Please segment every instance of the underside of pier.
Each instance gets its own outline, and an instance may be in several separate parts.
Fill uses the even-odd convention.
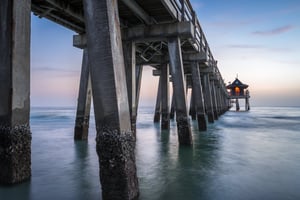
[[[136,122],[143,66],[152,67],[154,76],[159,76],[159,82],[154,121],[161,122],[161,129],[170,130],[170,120],[176,118],[179,145],[190,146],[193,142],[190,124],[190,120],[198,120],[198,131],[206,131],[208,123],[213,123],[222,114],[229,109],[229,103],[228,94],[222,77],[196,15],[189,0],[26,0],[22,1],[14,0],[3,0],[0,5],[0,92],[1,96],[0,101],[0,183],[7,184],[18,183],[31,177],[31,135],[29,126],[30,90],[30,12],[41,18],[45,18],[74,31],[73,46],[83,50],[83,57],[74,134],[74,140],[86,140],[88,135],[91,101],[93,99],[97,132],[96,147],[99,159],[100,177],[103,199],[136,199],[139,194],[135,160]],[[192,96],[189,107],[187,100],[187,91],[190,87]],[[170,97],[170,81],[173,89],[173,93]]]

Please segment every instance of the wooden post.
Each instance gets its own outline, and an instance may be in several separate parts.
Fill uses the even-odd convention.
[[[0,4],[0,98],[0,184],[13,184],[18,183],[30,178],[31,174],[31,135],[29,123],[30,107],[30,43],[31,9],[31,0],[2,0]]]
[[[177,128],[178,130],[179,143],[184,145],[188,145],[192,144],[192,138],[190,125],[188,117],[187,107],[186,100],[186,90],[184,80],[184,75],[182,58],[181,47],[180,39],[177,37],[173,38],[169,38],[168,45],[169,54],[170,60],[170,69],[172,76],[173,89],[175,100]]]
[[[120,25],[118,7],[118,0],[89,0],[83,2],[86,29],[89,64],[91,76],[95,117],[97,131],[96,146],[99,159],[100,173],[100,177],[102,189],[102,195],[103,199],[118,199],[127,200],[137,198],[139,193],[135,161],[135,140],[131,130],[130,114],[128,100],[125,71]]]
[[[193,90],[195,103],[197,115],[198,125],[198,129],[201,131],[203,131],[207,130],[207,126],[206,122],[204,104],[203,95],[201,81],[200,75],[199,66],[197,62],[192,62],[191,65],[193,86]]]
[[[88,139],[88,135],[89,123],[90,115],[91,99],[92,93],[90,75],[90,71],[88,65],[88,56],[87,49],[84,49],[83,56],[81,74],[80,82],[78,99],[77,106],[76,120],[75,122],[74,139],[77,140],[84,140]]]
[[[166,64],[161,66],[161,82],[160,80],[161,88],[161,110],[162,114],[161,121],[161,129],[164,130],[169,130],[170,126],[169,109],[169,66]]]

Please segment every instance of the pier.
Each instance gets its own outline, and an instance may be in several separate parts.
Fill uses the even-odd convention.
[[[97,133],[96,144],[97,153],[99,158],[100,176],[103,199],[134,199],[138,197],[139,192],[135,161],[136,122],[143,68],[152,67],[154,76],[159,76],[159,82],[154,121],[161,123],[161,130],[169,130],[170,119],[176,118],[179,145],[191,145],[193,140],[191,132],[190,119],[197,120],[199,130],[204,132],[207,128],[207,123],[212,123],[228,110],[230,105],[227,89],[207,41],[196,14],[188,0],[30,0],[2,0],[0,7],[0,96],[0,184],[15,184],[29,179],[31,175],[31,136],[29,120],[30,106],[30,31],[31,11],[38,17],[48,19],[69,29],[74,31],[73,46],[82,49],[83,58],[74,134],[74,140],[87,140],[88,134],[91,99],[93,99]],[[191,90],[191,101],[187,102],[187,89]],[[169,81],[172,85],[174,94],[170,94]]]
[[[236,111],[240,111],[239,99],[245,99],[245,111],[249,111],[250,109],[250,104],[249,100],[250,96],[250,93],[248,89],[248,85],[247,84],[243,84],[237,77],[233,82],[227,85],[226,87],[229,91],[229,95],[230,103],[235,103],[236,107]],[[245,90],[246,88],[247,90]]]

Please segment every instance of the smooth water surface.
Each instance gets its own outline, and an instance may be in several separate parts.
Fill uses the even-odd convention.
[[[213,124],[209,124],[207,132],[197,132],[197,122],[192,122],[193,137],[194,143],[192,147],[179,147],[175,121],[171,122],[171,132],[161,131],[159,124],[153,124],[153,108],[140,108],[138,117],[137,130],[136,159],[139,180],[141,200],[148,200],[231,199],[244,200],[269,199],[300,199],[300,107],[255,107],[249,112],[239,112],[229,111]],[[11,187],[0,186],[0,200],[27,200],[68,199],[72,200],[87,199],[101,199],[101,192],[98,171],[98,159],[95,148],[95,124],[92,116],[88,142],[74,142],[73,137],[73,131],[76,111],[72,108],[33,108],[31,114],[32,148],[32,177],[30,181]]]

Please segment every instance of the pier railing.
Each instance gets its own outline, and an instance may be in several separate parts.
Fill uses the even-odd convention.
[[[183,21],[189,21],[193,23],[195,30],[194,29],[195,35],[194,41],[196,46],[196,50],[206,52],[208,59],[208,61],[213,62],[215,61],[207,41],[204,33],[202,29],[199,21],[196,15],[196,13],[193,9],[191,4],[189,0],[169,0],[176,11],[178,20]]]
[[[217,66],[217,62],[214,58],[206,38],[196,14],[189,0],[170,0],[171,4],[176,11],[178,20],[183,21],[189,21],[193,23],[195,36],[194,41],[192,41],[195,49],[199,52],[205,52],[207,57],[207,61],[208,65],[213,67],[213,71],[217,74],[218,78],[219,79],[223,79],[219,70]]]

